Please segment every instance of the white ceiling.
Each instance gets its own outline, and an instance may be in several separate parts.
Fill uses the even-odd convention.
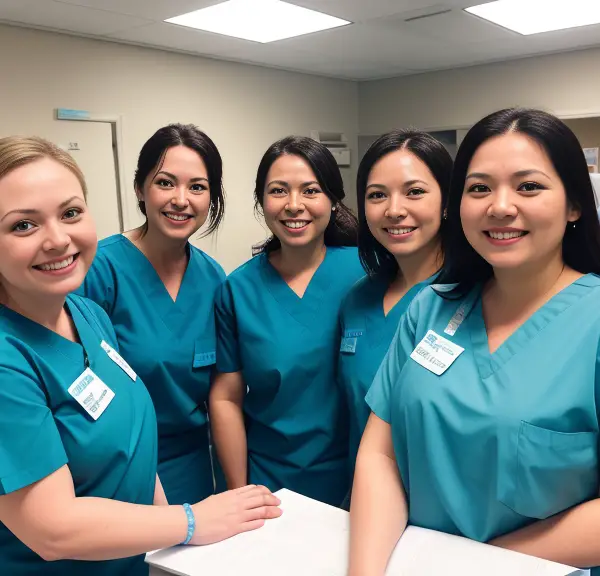
[[[223,0],[0,0],[0,22],[60,31],[114,41],[161,48],[217,58],[355,80],[369,80],[510,59],[539,54],[571,50],[600,44],[600,25],[529,36],[521,36],[467,14],[461,9],[487,0],[287,0],[296,4],[349,20],[354,23],[350,26],[266,44],[261,44],[163,23],[164,19],[218,3]],[[440,11],[445,13],[413,19]]]

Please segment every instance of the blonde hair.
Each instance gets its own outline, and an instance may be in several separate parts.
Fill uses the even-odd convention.
[[[11,136],[0,139],[0,180],[12,171],[22,166],[44,158],[49,158],[59,163],[73,173],[77,178],[82,188],[85,198],[87,195],[87,188],[84,175],[79,167],[71,155],[56,145],[40,137],[32,137]]]

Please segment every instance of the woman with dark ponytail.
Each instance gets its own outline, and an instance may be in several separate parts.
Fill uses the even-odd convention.
[[[216,301],[217,334],[217,375],[211,389],[210,408],[216,449],[230,488],[259,483],[273,490],[286,488],[334,505],[340,505],[348,489],[346,422],[343,399],[336,383],[336,353],[339,348],[338,317],[341,301],[354,282],[363,275],[356,248],[358,220],[343,203],[344,192],[342,179],[336,161],[324,145],[308,138],[288,137],[273,144],[261,159],[256,180],[255,202],[272,234],[255,257],[230,275],[219,291]]]
[[[189,239],[201,229],[206,236],[218,228],[224,213],[224,194],[222,186],[222,162],[218,149],[210,138],[193,125],[172,124],[159,129],[143,146],[139,156],[134,182],[139,207],[145,218],[144,224],[136,229],[112,236],[100,242],[97,256],[82,287],[82,293],[102,306],[113,321],[122,353],[147,386],[156,408],[159,434],[158,473],[169,503],[197,502],[220,490],[224,484],[215,486],[214,479],[223,478],[213,467],[209,446],[209,430],[206,404],[215,357],[214,294],[225,275],[220,265],[202,251],[189,244]]]

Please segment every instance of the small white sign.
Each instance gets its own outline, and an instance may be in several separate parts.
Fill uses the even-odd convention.
[[[95,421],[99,418],[113,399],[116,394],[89,368],[86,369],[71,385],[68,390],[71,395],[86,411]]]
[[[110,358],[134,381],[136,381],[137,375],[135,371],[131,367],[121,356],[118,352],[113,349],[109,344],[102,340],[101,346],[105,351]]]
[[[461,347],[431,330],[430,329],[411,354],[412,359],[436,375],[442,375],[465,349]]]

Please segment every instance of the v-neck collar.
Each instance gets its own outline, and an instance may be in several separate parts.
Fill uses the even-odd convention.
[[[325,257],[313,274],[302,297],[297,295],[270,262],[266,253],[258,255],[261,275],[271,294],[288,313],[301,323],[308,326],[312,323],[321,305],[323,297],[327,290],[329,282],[326,273],[332,249],[327,246]]]
[[[197,290],[198,285],[196,281],[200,268],[197,261],[198,256],[188,242],[186,249],[188,256],[188,261],[176,299],[173,300],[162,280],[151,263],[142,251],[126,236],[122,235],[123,242],[132,258],[136,261],[136,274],[145,286],[145,291],[149,299],[157,304],[156,311],[170,331],[177,333],[182,322],[186,321],[189,310],[185,307],[192,295],[188,292]]]
[[[367,332],[369,336],[368,341],[372,347],[377,347],[381,342],[383,338],[387,339],[387,335],[390,325],[397,326],[401,317],[404,313],[412,300],[421,289],[430,284],[437,273],[427,279],[412,286],[385,315],[383,299],[390,283],[376,280],[372,282],[370,298],[374,305],[374,309],[371,314],[367,312],[365,321]]]
[[[78,308],[68,297],[65,303],[65,307],[72,319],[80,342],[74,342],[66,338],[38,323],[5,306],[0,306],[0,316],[3,316],[20,339],[25,332],[28,344],[36,348],[50,348],[64,356],[70,361],[83,363],[85,352],[91,364],[96,355],[98,347],[92,341],[87,324]]]
[[[575,303],[593,286],[598,285],[599,279],[591,273],[576,280],[564,288],[539,308],[530,316],[492,353],[490,352],[487,332],[483,316],[482,303],[482,297],[483,285],[479,285],[473,289],[478,291],[471,312],[466,320],[469,328],[474,357],[482,380],[488,378],[505,364],[555,318]]]

